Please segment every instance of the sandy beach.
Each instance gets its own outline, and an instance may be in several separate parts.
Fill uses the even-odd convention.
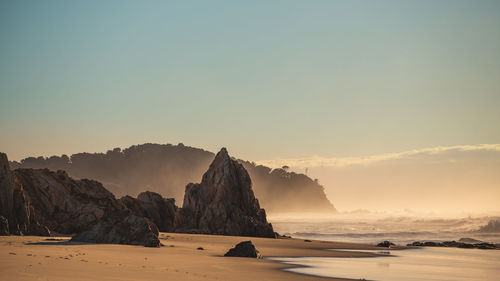
[[[124,245],[68,243],[69,237],[8,236],[0,237],[0,269],[2,280],[174,280],[318,280],[333,279],[310,276],[287,272],[282,270],[291,266],[266,259],[266,257],[360,257],[373,255],[368,253],[329,251],[324,249],[375,249],[372,245],[316,241],[307,242],[301,239],[277,239],[187,234],[161,233],[161,242],[165,246],[158,248]],[[262,254],[264,259],[224,257],[225,252],[240,241],[251,240]]]

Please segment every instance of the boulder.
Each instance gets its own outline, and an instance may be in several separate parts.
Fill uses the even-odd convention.
[[[255,247],[251,241],[246,241],[238,243],[234,248],[232,248],[223,256],[238,257],[246,257],[257,258],[261,258],[261,256],[259,252]]]
[[[222,148],[213,161],[199,184],[190,183],[186,187],[183,206],[177,213],[175,219],[175,227],[178,232],[248,236],[276,238],[271,224],[267,222],[265,210],[261,209],[252,189],[252,182],[247,172],[243,166],[229,156],[226,149]]]
[[[377,247],[382,247],[391,248],[389,247],[395,246],[395,244],[389,241],[384,241],[382,242],[377,244]]]
[[[126,195],[119,200],[136,214],[139,214],[151,220],[158,228],[162,232],[174,232],[174,221],[177,208],[175,204],[175,199],[171,198],[164,198],[158,193],[146,191],[139,194],[137,199]]]
[[[118,212],[99,221],[92,227],[88,230],[80,233],[74,236],[70,241],[93,243],[106,243],[117,244],[140,245],[148,247],[158,247],[161,245],[158,237],[159,234],[158,229],[155,224],[145,217],[138,216],[133,214],[128,209],[121,212]]]

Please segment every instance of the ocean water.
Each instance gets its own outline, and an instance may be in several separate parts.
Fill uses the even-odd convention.
[[[332,241],[365,243],[374,244],[385,240],[404,245],[416,241],[445,241],[458,240],[462,238],[470,238],[493,243],[500,243],[500,233],[482,233],[475,231],[481,226],[487,224],[492,217],[483,216],[479,217],[470,217],[452,218],[432,216],[403,216],[380,214],[363,214],[359,215],[345,214],[339,214],[326,217],[307,217],[275,216],[269,218],[275,230],[281,234],[289,235],[296,238],[313,239]]]
[[[490,250],[431,247],[425,247],[420,249],[398,250],[389,249],[391,255],[382,255],[378,257],[362,258],[319,258],[313,257],[291,258],[272,258],[296,266],[286,270],[297,273],[329,277],[387,281],[413,281],[430,280],[457,281],[472,280],[476,281],[491,280],[500,280],[500,250]],[[491,218],[487,217],[471,217],[455,218],[375,215],[337,215],[328,217],[271,217],[270,220],[277,232],[299,238],[374,244],[386,240],[399,244],[405,245],[414,241],[443,241],[458,240],[465,237],[493,243],[500,243],[500,233],[482,233],[475,231],[481,226],[486,224]]]
[[[447,248],[423,248],[418,249],[390,251],[392,256],[384,256],[369,258],[313,258],[309,257],[299,258],[277,258],[275,259],[285,263],[300,265],[300,267],[285,269],[291,272],[328,277],[389,281],[430,281],[434,280],[447,281],[485,281],[500,280],[500,250],[490,250]]]

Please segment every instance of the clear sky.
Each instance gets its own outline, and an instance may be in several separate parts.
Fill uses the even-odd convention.
[[[500,1],[403,1],[177,1],[2,1],[0,5],[0,149],[15,161],[26,156],[99,151],[146,142],[171,143],[178,142],[215,151],[225,145],[235,156],[250,160],[318,156],[325,157],[352,157],[381,154],[433,147],[500,143]]]

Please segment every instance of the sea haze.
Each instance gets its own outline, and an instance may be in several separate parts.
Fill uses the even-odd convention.
[[[331,241],[366,243],[372,244],[387,240],[397,244],[406,244],[416,241],[445,241],[458,240],[465,237],[493,243],[500,243],[500,233],[484,233],[476,231],[480,227],[487,224],[490,219],[495,218],[488,216],[446,217],[428,216],[418,216],[406,214],[390,214],[386,213],[376,214],[367,212],[355,214],[342,214],[314,217],[273,216],[269,218],[277,232],[297,238],[326,240]]]

